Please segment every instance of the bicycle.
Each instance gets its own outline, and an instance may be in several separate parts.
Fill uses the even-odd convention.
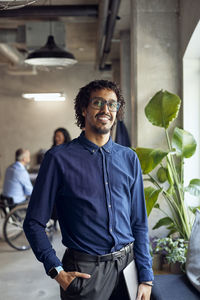
[[[5,195],[0,195],[0,208],[2,212],[2,215],[5,220],[3,223],[3,235],[6,242],[13,248],[20,251],[24,251],[30,249],[30,246],[28,240],[27,240],[23,230],[23,224],[26,214],[28,205],[28,201],[23,201],[25,202],[15,205],[13,203],[13,199],[9,197],[3,196]],[[46,230],[46,234],[47,234],[50,241],[52,241],[54,232],[54,228],[53,223],[51,220],[47,223]]]

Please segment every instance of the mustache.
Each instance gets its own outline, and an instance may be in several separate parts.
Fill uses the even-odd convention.
[[[96,114],[96,117],[101,116],[105,116],[109,117],[110,120],[111,118],[112,117],[108,114],[106,114],[103,112],[101,113]]]

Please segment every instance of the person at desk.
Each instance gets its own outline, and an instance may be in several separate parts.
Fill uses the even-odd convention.
[[[16,151],[15,155],[16,161],[11,165],[7,168],[5,175],[4,183],[3,188],[3,196],[9,197],[13,199],[13,204],[17,204],[26,200],[26,197],[31,195],[33,187],[28,173],[25,167],[29,164],[30,160],[30,151],[26,149],[21,149],[21,148]]]
[[[123,269],[135,258],[138,271],[139,286],[137,300],[150,300],[153,275],[149,250],[148,224],[143,187],[143,181],[139,161],[134,151],[113,142],[110,136],[110,131],[117,117],[122,114],[125,102],[117,85],[111,81],[103,80],[95,80],[81,88],[75,100],[75,109],[77,125],[84,130],[79,137],[66,144],[51,148],[46,154],[41,166],[28,207],[26,218],[24,222],[24,230],[28,240],[38,260],[43,263],[47,274],[61,285],[61,300],[127,300],[128,296],[123,284]],[[45,232],[45,227],[50,217],[55,202],[62,235],[62,242],[67,248],[61,263],[51,245]]]

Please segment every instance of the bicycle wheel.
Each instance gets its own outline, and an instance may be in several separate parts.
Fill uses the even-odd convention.
[[[3,232],[5,240],[9,245],[15,249],[23,251],[29,249],[30,247],[23,230],[23,224],[26,214],[27,208],[27,204],[23,204],[25,205],[19,205],[17,206],[13,209],[11,211],[7,216],[3,226]]]

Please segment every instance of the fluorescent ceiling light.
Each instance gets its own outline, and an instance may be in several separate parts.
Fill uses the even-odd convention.
[[[37,101],[47,101],[45,102],[52,101],[65,101],[66,97],[65,98],[65,94],[61,93],[25,93],[21,95],[23,96],[22,97],[26,99]]]

